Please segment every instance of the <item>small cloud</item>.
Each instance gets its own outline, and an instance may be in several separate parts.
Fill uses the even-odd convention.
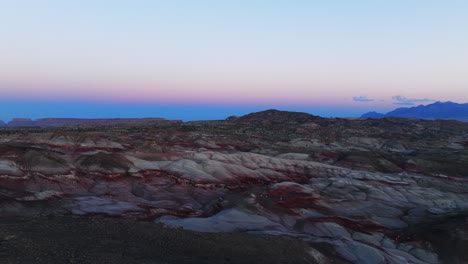
[[[370,102],[375,100],[373,99],[371,99],[365,96],[356,96],[358,97],[353,97],[353,100],[357,102]]]
[[[425,98],[407,98],[403,96],[399,95],[397,95],[392,97],[392,98],[395,102],[392,104],[401,105],[408,105],[406,106],[414,105],[417,103],[432,102],[436,101],[431,99]]]

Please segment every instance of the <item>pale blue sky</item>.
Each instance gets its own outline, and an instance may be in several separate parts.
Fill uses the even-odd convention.
[[[355,1],[243,0],[234,1],[180,0],[154,1],[67,0],[0,0],[0,102],[51,102],[72,101],[81,102],[113,104],[198,105],[215,105],[238,106],[245,109],[266,107],[314,109],[338,109],[334,112],[358,113],[370,110],[389,110],[395,107],[395,96],[417,99],[468,102],[468,1],[455,0],[439,1],[429,0]],[[352,100],[364,96],[370,100]]]

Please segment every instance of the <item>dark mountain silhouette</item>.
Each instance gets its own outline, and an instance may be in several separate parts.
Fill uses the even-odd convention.
[[[369,112],[362,115],[361,118],[381,118],[385,117],[385,114],[380,113],[373,111],[371,112]]]
[[[313,122],[314,122],[322,118],[310,114],[301,112],[283,111],[273,109],[251,113],[238,118],[234,117],[230,117],[226,120],[238,124],[249,124],[253,125],[257,124],[270,125],[278,124],[283,125],[296,125]]]
[[[398,108],[392,111],[385,114],[374,112],[370,112],[365,114],[360,117],[362,118],[372,118],[395,117],[409,118],[426,119],[451,119],[463,121],[468,121],[468,103],[462,104],[455,103],[451,102],[437,102],[432,104],[426,105],[420,105],[415,107],[407,108]]]

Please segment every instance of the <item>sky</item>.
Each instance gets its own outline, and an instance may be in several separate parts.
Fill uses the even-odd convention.
[[[366,0],[332,0],[328,1],[300,0],[196,0],[67,0],[0,0],[0,119],[7,120],[13,117],[144,117],[153,116],[187,120],[223,118],[271,108],[304,112],[325,116],[357,116],[371,110],[386,112],[398,107],[432,103],[438,101],[468,102],[468,1],[462,0]]]

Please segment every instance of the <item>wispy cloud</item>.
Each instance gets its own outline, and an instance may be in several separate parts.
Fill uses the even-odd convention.
[[[405,96],[397,95],[392,97],[392,98],[394,101],[393,105],[394,104],[399,105],[414,105],[417,103],[432,102],[436,101],[431,99],[425,98],[406,98]]]
[[[357,97],[353,97],[353,100],[357,102],[371,102],[376,100],[372,99],[371,99],[365,96],[355,96]]]

